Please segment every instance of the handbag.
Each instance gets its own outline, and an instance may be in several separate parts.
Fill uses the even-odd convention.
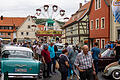
[[[60,66],[59,65],[58,61],[56,59],[56,63],[55,68],[58,69],[59,69]]]

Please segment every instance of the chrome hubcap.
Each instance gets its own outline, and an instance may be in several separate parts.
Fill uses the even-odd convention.
[[[113,72],[113,78],[116,79],[120,79],[120,71],[117,71]]]

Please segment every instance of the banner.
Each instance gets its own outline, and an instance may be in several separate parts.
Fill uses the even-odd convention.
[[[37,31],[36,34],[62,34],[62,31],[49,30],[47,31]]]
[[[120,24],[120,0],[113,0],[112,3],[112,11],[115,18],[115,23],[117,20]]]

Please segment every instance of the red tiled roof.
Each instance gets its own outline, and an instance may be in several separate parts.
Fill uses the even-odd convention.
[[[89,2],[84,5],[74,14],[72,16],[65,24],[63,27],[67,26],[72,23],[76,21],[77,21],[83,17],[84,17],[84,15],[88,12],[90,5],[91,2]],[[79,18],[78,16],[79,14]],[[73,18],[74,16],[74,20]]]
[[[43,25],[37,25],[40,30],[43,31],[45,26]],[[42,30],[40,29],[43,28]]]
[[[28,17],[3,17],[3,19],[2,21],[0,16],[0,26],[13,26],[15,23],[15,26],[20,27],[22,24],[27,18]]]

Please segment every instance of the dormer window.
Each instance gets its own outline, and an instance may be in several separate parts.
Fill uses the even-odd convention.
[[[30,21],[30,18],[27,20]]]

